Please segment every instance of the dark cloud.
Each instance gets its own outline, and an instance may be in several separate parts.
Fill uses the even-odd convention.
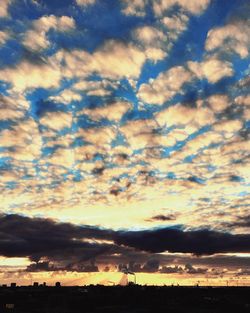
[[[230,228],[250,228],[250,215],[242,217],[238,217],[236,221],[231,223],[226,223],[225,225]]]
[[[133,272],[143,272],[143,265],[139,263],[135,263],[134,261],[130,261],[128,265],[128,269]]]
[[[97,265],[93,264],[88,264],[86,265],[82,265],[80,266],[78,265],[74,267],[68,267],[65,269],[69,271],[86,272],[99,272],[99,269]]]
[[[160,263],[159,260],[155,259],[150,259],[152,260],[148,260],[144,265],[142,269],[143,272],[157,272],[159,268]]]
[[[35,218],[30,218],[14,214],[12,215],[4,215],[0,216],[0,254],[9,257],[28,257],[32,260],[37,262],[42,258],[47,258],[50,260],[58,261],[67,260],[72,263],[74,260],[80,262],[90,260],[99,255],[104,254],[108,251],[112,254],[112,249],[115,249],[114,245],[92,243],[82,240],[85,239],[111,239],[113,236],[112,231],[86,226],[77,226],[67,223],[57,223],[49,219]]]
[[[50,262],[46,261],[43,262],[31,263],[31,264],[27,266],[26,270],[27,272],[31,272],[48,271],[54,271],[58,269],[53,265],[50,264]]]
[[[52,271],[66,271],[85,272],[98,272],[99,270],[98,266],[93,262],[89,264],[79,264],[81,263],[75,264],[69,264],[65,266],[61,265],[62,264],[56,265],[47,261],[42,261],[40,262],[34,262],[27,266],[26,271],[29,272],[34,272],[47,271],[45,272]]]
[[[193,266],[193,264],[189,263],[184,264],[186,265],[173,265],[173,264],[165,266],[166,265],[160,266],[160,260],[158,259],[153,258],[146,261],[145,264],[134,263],[133,261],[129,262],[129,264],[119,264],[118,268],[120,272],[125,270],[124,269],[130,272],[135,273],[143,272],[144,273],[159,273],[172,274],[176,273],[183,274],[183,273],[190,274],[204,274],[208,272],[208,268],[204,267],[197,267]]]
[[[154,273],[159,271],[160,263],[159,259],[151,258],[148,260],[144,260],[144,263],[137,263],[133,261],[131,261],[127,264],[122,263],[118,265],[118,271],[124,272],[124,270],[129,272],[132,273],[141,273],[139,272],[148,273]]]
[[[219,232],[206,229],[202,230],[184,231],[182,229],[166,228],[162,228],[158,229],[137,231],[128,231],[117,233],[115,242],[120,245],[124,245],[135,248],[137,249],[154,253],[158,253],[166,251],[171,252],[191,253],[197,255],[233,252],[250,252],[250,235],[235,235],[228,233]]]
[[[122,191],[122,189],[120,188],[114,187],[110,190],[110,194],[115,195],[113,196],[118,196]]]
[[[250,274],[250,270],[248,269],[246,269],[242,270],[242,269],[236,273],[236,276],[249,276]]]
[[[208,269],[204,268],[197,268],[193,267],[193,265],[189,263],[185,265],[185,269],[184,269],[186,273],[191,274],[204,274],[206,273]]]
[[[175,259],[178,263],[179,264],[183,264],[190,262],[194,265],[199,266],[215,267],[228,268],[237,268],[250,267],[250,258],[248,257],[242,257],[234,255],[216,255],[210,256],[194,257],[196,256],[191,257],[183,255]]]
[[[190,256],[189,253],[196,255],[212,255],[217,253],[236,252],[250,252],[250,235],[237,235],[207,230],[201,230],[185,231],[181,229],[166,228],[137,231],[116,231],[83,225],[79,226],[67,223],[59,223],[50,219],[32,218],[13,214],[11,215],[0,215],[0,255],[8,257],[29,257],[33,263],[26,269],[30,271],[72,270],[82,272],[98,271],[95,261],[99,264],[113,264],[126,263],[132,271],[155,272],[159,270],[160,265],[173,264],[187,264],[191,262],[197,266],[202,265],[237,266],[248,267],[250,258],[227,257],[225,256],[199,257]],[[168,256],[157,254],[165,251],[184,253],[177,256],[173,254]],[[187,272],[200,270],[185,267]]]
[[[146,220],[147,221],[171,221],[176,219],[176,215],[172,214],[165,215],[163,214],[159,214],[161,215],[156,215],[152,217],[151,218]]]
[[[225,269],[212,268],[210,271],[209,276],[210,277],[219,278],[217,277],[223,278],[224,274],[228,271]]]
[[[182,267],[177,265],[173,266],[175,267],[171,266],[163,266],[160,270],[161,273],[167,273],[165,274],[171,273],[169,274],[176,273],[183,273],[184,271]]]
[[[95,175],[100,175],[98,176],[102,175],[105,169],[105,167],[96,167],[98,168],[94,168],[92,171],[92,174]]]
[[[198,267],[194,267],[191,263],[187,263],[185,266],[181,266],[177,265],[173,266],[163,266],[160,270],[161,273],[165,273],[170,274],[177,273],[181,274],[185,273],[190,274],[203,274],[207,273],[208,269],[208,268],[203,267],[203,268]]]

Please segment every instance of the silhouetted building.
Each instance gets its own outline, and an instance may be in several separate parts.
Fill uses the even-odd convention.
[[[57,287],[61,287],[61,283],[60,282],[56,282],[55,285]]]
[[[116,312],[130,312],[133,307],[133,313],[138,313],[155,312],[160,313],[171,312],[186,313],[206,311],[206,313],[223,312],[232,312],[249,313],[250,304],[249,299],[250,287],[238,287],[195,288],[192,286],[188,287],[148,286],[143,286],[137,285],[132,287],[128,286],[113,286],[95,285],[84,287],[77,286],[53,288],[40,288],[21,286],[17,288],[0,288],[0,313],[43,313],[47,312],[52,313],[67,313],[71,312],[78,313],[89,312],[93,313]],[[60,285],[59,281],[56,285]]]
[[[11,303],[7,303],[6,305],[5,303],[5,308],[8,309],[14,309],[15,305]]]
[[[39,283],[38,282],[34,282],[33,285],[33,287],[38,287],[39,285]]]
[[[13,282],[9,285],[13,288],[17,287],[16,286],[16,283]]]

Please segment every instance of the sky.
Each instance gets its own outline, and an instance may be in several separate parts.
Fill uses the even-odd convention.
[[[137,275],[138,284],[155,284],[250,285],[250,196],[249,140],[250,118],[250,54],[250,3],[246,0],[4,0],[0,1],[0,283],[30,284],[34,281],[53,283],[60,280],[64,285],[80,284],[113,284],[122,281],[124,268]],[[128,275],[128,279],[133,281],[133,275]]]

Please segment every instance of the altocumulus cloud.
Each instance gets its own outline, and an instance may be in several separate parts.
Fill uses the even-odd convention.
[[[41,0],[1,0],[0,13],[0,163],[0,255],[11,263],[13,257],[27,258],[32,262],[26,271],[54,271],[59,270],[95,271],[105,266],[113,269],[133,261],[136,265],[133,270],[138,271],[192,274],[206,272],[203,267],[216,266],[222,268],[242,268],[242,274],[249,265],[249,183],[249,134],[250,108],[249,85],[249,17],[250,7],[247,1],[193,0],[117,0],[63,0],[59,1]],[[45,218],[31,218],[38,215]]]

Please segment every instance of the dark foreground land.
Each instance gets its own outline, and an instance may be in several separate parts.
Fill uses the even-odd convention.
[[[237,312],[241,313],[250,312],[250,288],[246,287],[210,288],[186,287],[148,287],[135,285],[126,287],[114,286],[110,287],[100,286],[76,287],[20,287],[8,288],[0,287],[0,313],[81,313],[103,313],[107,312],[120,313],[140,313],[149,312],[162,313],[173,312],[198,313]]]

